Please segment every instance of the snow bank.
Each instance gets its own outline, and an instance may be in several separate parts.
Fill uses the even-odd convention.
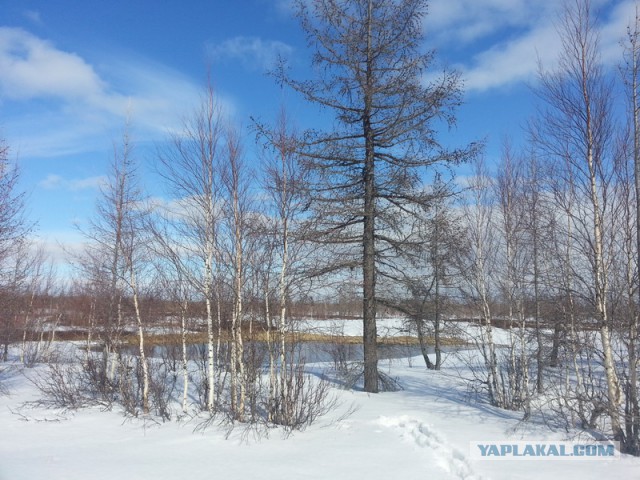
[[[325,320],[309,319],[302,319],[294,321],[294,327],[298,332],[357,337],[362,337],[363,327],[363,323],[361,319],[329,319]],[[379,337],[393,337],[402,336],[410,334],[404,318],[394,317],[389,318],[380,318],[376,320],[377,328]]]
[[[72,412],[62,412],[22,406],[25,402],[38,399],[39,394],[27,377],[34,376],[36,369],[4,371],[2,382],[11,389],[11,395],[0,397],[0,480],[60,480],[115,479],[141,480],[233,478],[288,479],[350,479],[387,480],[391,478],[466,479],[537,479],[560,478],[567,480],[640,478],[640,460],[624,456],[618,460],[578,461],[476,461],[470,459],[470,442],[558,440],[566,438],[564,434],[533,423],[521,423],[520,414],[491,407],[469,393],[458,373],[464,368],[451,355],[440,372],[426,371],[419,358],[380,362],[381,370],[400,381],[405,389],[398,392],[373,395],[336,388],[335,393],[341,400],[340,407],[303,432],[284,439],[275,428],[266,439],[242,441],[242,429],[238,429],[226,440],[224,429],[214,426],[195,434],[196,420],[159,424],[149,420],[133,419],[124,420],[121,413],[94,408]],[[342,324],[349,333],[356,333],[356,327],[350,321]],[[339,420],[351,407],[356,411],[345,419]]]

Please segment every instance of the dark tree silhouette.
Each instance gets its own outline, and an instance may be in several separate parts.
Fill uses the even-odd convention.
[[[332,246],[336,255],[324,272],[345,268],[357,268],[362,270],[363,296],[364,387],[367,392],[378,392],[378,381],[376,339],[376,280],[379,275],[394,277],[398,269],[393,259],[417,241],[417,234],[407,219],[417,213],[415,206],[429,201],[429,195],[421,188],[426,174],[424,168],[442,162],[460,161],[471,154],[471,148],[447,152],[438,142],[436,128],[442,122],[451,125],[455,122],[453,110],[461,101],[461,85],[458,73],[445,71],[435,80],[427,80],[435,53],[422,51],[423,34],[422,21],[427,9],[426,0],[318,0],[311,2],[296,1],[298,17],[314,52],[312,63],[317,76],[309,81],[293,80],[283,66],[277,71],[278,78],[301,94],[309,101],[327,109],[335,116],[335,128],[328,131],[309,133],[303,155],[312,170],[312,208],[314,215],[313,239]]]

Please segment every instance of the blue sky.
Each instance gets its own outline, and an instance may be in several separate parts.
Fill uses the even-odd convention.
[[[239,125],[249,127],[251,116],[270,121],[282,103],[286,103],[293,118],[306,127],[314,117],[314,110],[290,92],[283,91],[265,73],[278,55],[286,56],[297,72],[304,76],[309,56],[304,36],[293,16],[289,0],[169,0],[159,1],[0,0],[0,135],[6,139],[22,170],[21,186],[29,195],[29,216],[38,223],[38,236],[51,252],[59,256],[60,244],[79,245],[81,238],[73,226],[84,224],[90,215],[108,164],[129,112],[141,162],[152,162],[153,145],[163,139],[167,131],[176,128],[198,101],[209,65],[213,84],[224,107]],[[424,24],[426,49],[436,48],[438,64],[459,69],[465,82],[465,104],[458,112],[458,128],[444,137],[451,145],[486,138],[488,160],[497,156],[506,135],[516,142],[523,136],[521,128],[532,111],[533,99],[528,86],[534,83],[538,57],[546,66],[553,67],[560,46],[554,23],[561,2],[557,0],[432,0]],[[604,61],[613,68],[621,60],[619,43],[635,13],[634,0],[592,0],[593,6],[601,11],[601,42]],[[253,142],[253,135],[246,133],[247,143]]]

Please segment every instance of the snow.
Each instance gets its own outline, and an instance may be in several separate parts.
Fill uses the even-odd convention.
[[[329,319],[325,320],[311,319],[296,320],[294,327],[296,331],[309,333],[344,336],[351,337],[362,337],[363,323],[361,319]],[[393,337],[407,335],[407,330],[406,319],[399,317],[390,317],[376,319],[376,323],[379,337]]]
[[[45,366],[21,370],[15,367],[2,373],[2,383],[10,389],[10,395],[0,397],[0,480],[46,479],[75,480],[125,478],[129,480],[186,478],[337,479],[365,478],[371,480],[396,478],[463,479],[516,479],[560,478],[566,480],[614,478],[627,479],[640,478],[640,460],[623,455],[621,459],[580,461],[525,460],[497,461],[471,459],[470,442],[566,440],[565,432],[552,432],[545,426],[534,422],[522,423],[521,414],[490,407],[468,389],[458,373],[465,368],[454,355],[448,355],[442,371],[426,371],[420,358],[380,362],[381,370],[400,381],[405,390],[374,395],[335,388],[334,394],[341,400],[336,409],[302,432],[296,432],[286,438],[276,428],[258,440],[239,427],[229,435],[226,427],[214,425],[202,430],[196,428],[202,418],[161,423],[147,419],[126,418],[116,409],[109,411],[93,408],[62,412],[24,404],[41,396],[30,380]],[[328,369],[329,365],[306,366],[316,372]]]

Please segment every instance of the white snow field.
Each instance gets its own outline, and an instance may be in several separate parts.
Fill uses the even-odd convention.
[[[640,459],[624,456],[614,459],[568,460],[472,460],[470,442],[528,442],[575,439],[575,433],[553,432],[542,424],[521,422],[521,414],[497,409],[488,405],[460,379],[465,369],[455,355],[448,354],[441,372],[427,371],[420,357],[380,362],[381,370],[402,383],[404,390],[374,395],[335,388],[333,393],[341,400],[338,407],[302,432],[295,432],[286,439],[278,429],[270,430],[268,437],[257,439],[243,435],[246,431],[238,427],[226,439],[227,429],[213,424],[203,431],[195,429],[204,417],[161,423],[148,419],[125,418],[119,410],[105,411],[97,407],[63,412],[24,404],[41,398],[37,388],[28,380],[46,367],[4,370],[1,383],[9,388],[11,394],[0,396],[0,480],[104,480],[223,479],[365,479],[369,480],[410,479],[550,479],[575,480],[598,479],[640,479]],[[331,367],[328,363],[307,365],[309,372],[319,373]]]
[[[362,320],[354,319],[347,320],[343,319],[315,320],[317,319],[302,319],[295,322],[294,327],[297,331],[320,334],[347,336],[348,337],[362,337],[362,329],[363,325]],[[405,319],[397,317],[390,317],[388,318],[380,318],[376,320],[377,329],[379,337],[395,337],[408,334]]]

